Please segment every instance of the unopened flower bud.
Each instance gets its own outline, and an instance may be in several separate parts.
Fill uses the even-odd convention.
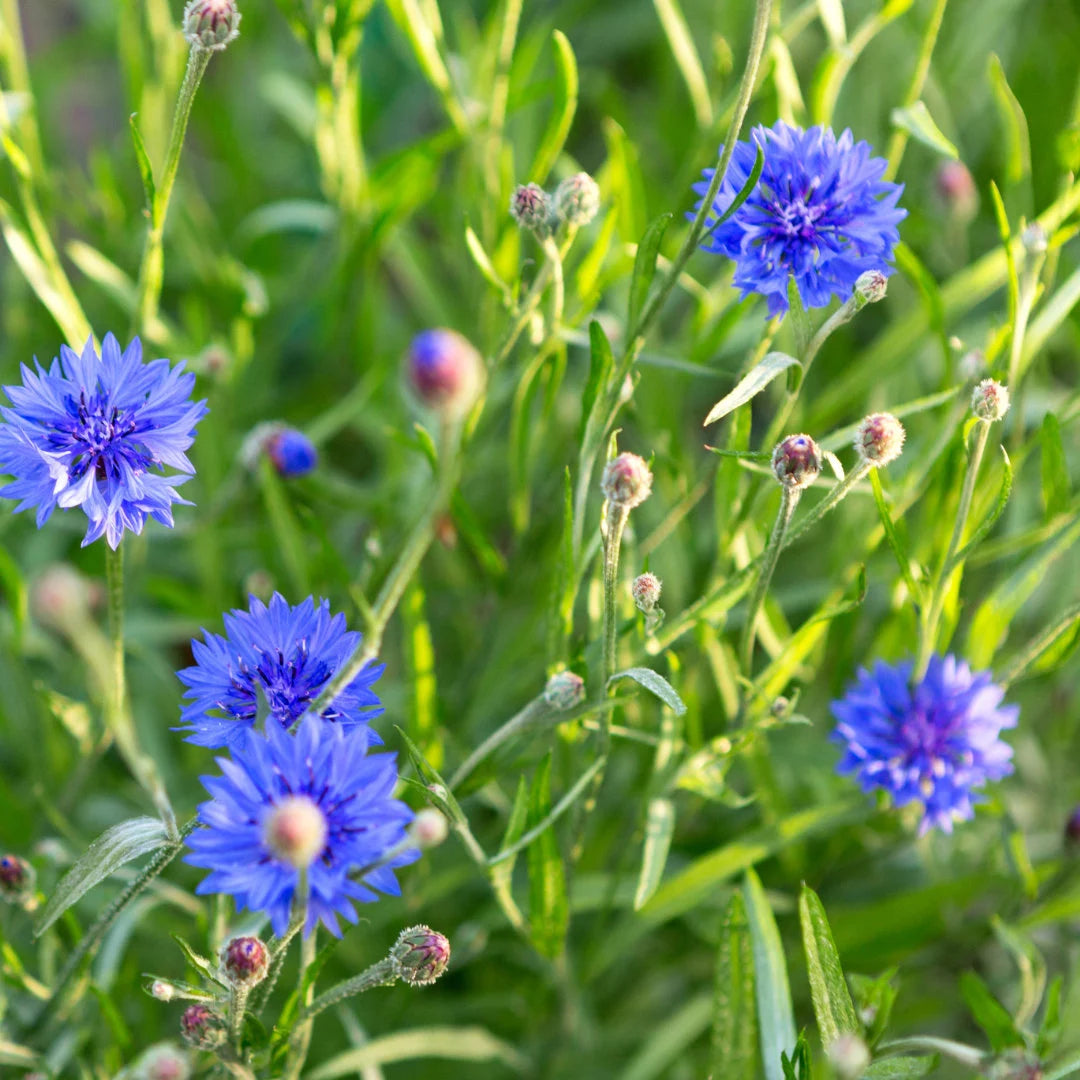
[[[986,1072],[988,1080],[1043,1080],[1044,1074],[1041,1063],[1035,1054],[1023,1049],[1007,1050],[998,1057]]]
[[[854,444],[857,453],[862,461],[872,466],[881,467],[889,464],[900,456],[906,437],[905,429],[897,418],[888,413],[877,413],[867,416],[860,424],[855,435]]]
[[[130,1074],[133,1080],[189,1080],[191,1073],[191,1064],[186,1053],[171,1043],[160,1043],[144,1052],[133,1067]]]
[[[1002,419],[1008,411],[1010,403],[1009,391],[1006,387],[992,379],[984,379],[975,388],[972,395],[971,408],[976,417],[987,422],[992,422]]]
[[[176,995],[176,989],[172,984],[164,980],[156,979],[150,983],[149,992],[154,999],[164,1002],[168,1002],[174,999]]]
[[[594,219],[599,209],[600,201],[600,193],[598,185],[587,173],[580,172],[562,181],[555,192],[555,213],[559,219],[571,225],[578,226],[586,225]]]
[[[263,840],[272,853],[281,860],[298,869],[308,868],[325,849],[328,833],[326,817],[320,807],[308,796],[288,796],[277,803],[265,820],[263,827]]]
[[[641,504],[651,494],[652,474],[644,460],[633,453],[623,452],[608,462],[603,471],[601,485],[605,497],[614,505],[631,509]]]
[[[518,185],[511,196],[510,213],[519,227],[544,235],[548,230],[552,210],[550,197],[540,186],[534,183]]]
[[[213,1049],[221,1045],[226,1039],[227,1029],[224,1019],[217,1013],[205,1004],[198,1003],[190,1006],[182,1014],[180,1023],[181,1035],[188,1044],[199,1049]]]
[[[636,606],[641,612],[648,614],[654,611],[659,601],[663,584],[654,574],[647,572],[637,576],[632,585],[632,595]]]
[[[306,475],[314,469],[318,462],[318,452],[310,440],[301,432],[292,428],[282,427],[268,437],[264,445],[265,451],[277,472],[283,477],[289,479]]]
[[[193,47],[211,50],[222,50],[238,36],[241,17],[234,0],[191,0],[185,9],[183,17],[183,35]]]
[[[817,444],[809,435],[803,434],[788,435],[775,449],[772,458],[772,467],[778,481],[787,488],[798,490],[811,485],[819,474],[822,466],[822,454]]]
[[[1037,222],[1032,222],[1023,229],[1020,237],[1022,246],[1028,255],[1040,255],[1046,253],[1048,246],[1048,239],[1045,229]]]
[[[270,958],[268,947],[256,936],[239,936],[230,939],[222,947],[219,958],[221,971],[229,983],[238,987],[251,987],[265,980],[269,970]]]
[[[14,854],[6,854],[0,857],[0,899],[11,904],[22,904],[33,897],[36,879],[36,873],[33,867],[25,860]]]
[[[40,624],[53,630],[68,631],[77,628],[90,617],[92,594],[91,583],[75,567],[62,563],[48,566],[30,586],[30,607]]]
[[[414,818],[409,830],[412,838],[420,848],[431,848],[439,845],[448,837],[448,824],[445,815],[436,809],[429,807],[419,811]]]
[[[881,270],[870,270],[861,274],[856,281],[854,291],[856,299],[862,304],[875,303],[883,299],[887,291],[887,277]]]
[[[564,670],[551,675],[546,684],[543,697],[546,704],[559,711],[567,711],[579,705],[585,699],[585,684],[582,678],[572,671]]]
[[[461,417],[472,407],[482,390],[484,379],[484,366],[480,355],[470,342],[460,334],[452,330],[440,328],[421,332],[412,340],[407,357],[407,378],[421,404],[451,418]]]
[[[951,160],[942,164],[935,177],[935,186],[939,197],[947,213],[961,223],[968,223],[974,218],[978,207],[978,197],[976,187],[970,171],[961,161]]]
[[[850,1033],[841,1035],[826,1048],[826,1055],[835,1073],[839,1080],[860,1080],[871,1063],[871,1054],[866,1044],[859,1036]]]
[[[430,985],[445,972],[450,958],[450,944],[445,936],[425,926],[415,926],[402,931],[390,954],[396,966],[398,975],[402,981],[414,986]]]

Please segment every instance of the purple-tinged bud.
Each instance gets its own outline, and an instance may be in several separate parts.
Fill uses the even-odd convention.
[[[189,1080],[191,1073],[191,1066],[187,1053],[170,1043],[161,1043],[145,1051],[132,1068],[130,1075],[133,1080]]]
[[[1066,841],[1069,846],[1075,848],[1080,847],[1080,806],[1077,806],[1073,811],[1067,820],[1064,832]]]
[[[662,583],[654,574],[647,572],[636,577],[632,585],[632,594],[636,608],[646,614],[652,613],[656,608],[660,599],[662,587]]]
[[[556,216],[562,221],[574,226],[584,226],[595,218],[600,206],[600,193],[598,185],[588,173],[580,172],[562,181],[556,190],[554,198]]]
[[[185,9],[183,17],[183,31],[185,37],[192,47],[216,51],[223,49],[238,36],[241,17],[234,0],[191,0]]]
[[[777,479],[784,487],[795,490],[800,490],[812,484],[822,469],[822,455],[819,447],[811,437],[805,434],[788,435],[775,449],[772,458],[772,467]]]
[[[573,671],[565,670],[551,675],[547,681],[543,695],[544,702],[550,707],[559,711],[567,711],[574,708],[583,702],[585,698],[585,684],[583,679]]]
[[[90,618],[93,596],[92,583],[76,569],[68,564],[58,563],[47,567],[30,586],[30,607],[40,624],[54,630],[65,632],[78,628]]]
[[[849,1033],[841,1035],[826,1047],[826,1055],[836,1075],[839,1080],[860,1080],[871,1063],[871,1054],[865,1042],[859,1036]]]
[[[854,291],[855,298],[859,306],[878,302],[884,298],[887,292],[888,278],[881,270],[870,270],[861,274],[856,281]]]
[[[422,925],[402,930],[390,955],[395,964],[399,978],[412,986],[428,985],[436,981],[446,970],[450,957],[450,944],[445,936]]]
[[[413,841],[422,849],[426,849],[438,846],[447,838],[449,829],[447,820],[444,814],[432,807],[428,807],[419,811],[414,818],[409,828],[409,833]]]
[[[224,1019],[206,1004],[197,1003],[190,1006],[182,1014],[180,1023],[181,1035],[188,1044],[199,1049],[213,1049],[221,1045],[227,1037],[227,1029]]]
[[[969,222],[975,217],[978,206],[978,197],[976,187],[970,171],[961,161],[951,160],[942,164],[935,177],[935,185],[938,195],[948,214],[963,224]]]
[[[525,185],[517,185],[511,197],[509,212],[519,227],[535,232],[545,236],[549,228],[552,211],[551,200],[547,193],[537,184],[530,183]]]
[[[322,810],[311,798],[301,795],[291,795],[277,802],[263,823],[263,841],[276,857],[298,869],[304,869],[310,866],[325,849],[328,836],[327,820]]]
[[[268,974],[270,963],[270,955],[266,945],[256,936],[239,936],[228,940],[222,947],[219,958],[221,971],[229,983],[237,987],[251,987],[263,981]]]
[[[889,413],[876,413],[868,416],[858,426],[854,441],[854,447],[861,461],[875,467],[882,467],[896,460],[901,454],[906,436],[905,429],[898,419]]]
[[[281,427],[265,440],[264,449],[275,469],[282,477],[289,479],[306,475],[314,469],[318,462],[318,452],[310,440],[301,432],[293,428]]]
[[[608,462],[602,474],[601,486],[606,499],[616,506],[631,509],[641,504],[651,494],[652,474],[646,462],[640,456],[624,451]]]
[[[409,383],[420,402],[425,406],[449,418],[460,418],[473,406],[482,390],[484,381],[484,365],[479,353],[467,339],[453,330],[438,328],[421,332],[412,340],[407,357],[407,374]]]
[[[1010,396],[1007,388],[993,379],[984,379],[975,388],[972,395],[971,408],[976,417],[988,423],[1002,419],[1007,414],[1010,404]]]
[[[36,879],[36,873],[33,867],[25,860],[14,854],[5,854],[0,857],[0,899],[8,903],[17,904],[24,904],[33,897]]]

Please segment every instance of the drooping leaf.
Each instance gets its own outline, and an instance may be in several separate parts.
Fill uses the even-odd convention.
[[[785,370],[794,366],[801,366],[796,358],[784,353],[775,351],[769,353],[737,384],[735,388],[711,408],[704,422],[704,427],[715,422],[749,401]]]
[[[650,288],[655,276],[660,244],[673,217],[672,213],[666,212],[653,220],[648,227],[638,245],[631,282],[627,327],[631,333],[636,332],[640,318],[645,308]]]
[[[680,716],[686,713],[686,707],[679,695],[665,678],[651,669],[642,667],[634,667],[614,673],[608,681],[609,686],[620,679],[629,678],[635,681],[648,690]]]

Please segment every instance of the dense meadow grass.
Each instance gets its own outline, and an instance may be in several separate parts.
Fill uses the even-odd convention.
[[[0,514],[0,1076],[702,1079],[1064,1078],[1080,1072],[1080,9],[1068,0],[0,0],[0,464],[36,470],[39,502],[78,482],[12,434],[21,368],[112,334],[185,364],[205,416],[173,406],[193,470],[170,528],[152,520],[81,545],[91,514],[82,496],[35,528],[34,512]],[[178,733],[192,644],[273,593],[327,600],[386,668],[372,688],[385,710],[368,718],[401,772],[397,792],[416,812],[407,840],[389,789],[363,811],[368,835],[279,813],[250,826],[265,847],[249,867],[238,824],[224,838],[246,884],[288,882],[275,907],[233,887],[194,893],[206,875],[183,851],[215,842],[194,813],[224,750]],[[859,266],[824,307],[773,292],[773,314],[726,254],[700,250],[780,194],[783,168],[817,167],[804,148],[787,157],[763,137],[735,152],[718,210],[748,199],[723,226],[694,215],[701,172],[756,125],[849,128],[904,186],[886,296],[853,296]],[[258,742],[267,786],[310,779],[346,807],[374,789],[342,714],[329,723],[303,711],[338,691],[305,625],[286,683],[263,680],[234,758]],[[402,892],[360,905],[339,939],[290,922],[317,910],[319,874],[346,859],[355,876],[392,891],[384,861],[420,844],[420,859],[395,871]],[[273,987],[230,989],[218,951],[234,935],[259,935],[283,965]],[[407,985],[417,975],[398,932],[432,926],[449,940],[450,963],[433,986]],[[856,425],[890,412],[906,429],[903,454],[880,469],[855,454]],[[561,218],[522,228],[508,209],[518,184],[562,185]],[[984,673],[941,732],[945,653]],[[658,612],[635,608],[631,583],[648,570],[663,582]],[[972,415],[983,379],[1007,385],[1012,408]],[[783,435],[811,435],[821,449],[788,444],[778,485],[769,455]],[[443,940],[421,933],[422,975],[439,973]],[[879,754],[877,782],[836,772]],[[227,716],[232,667],[205,710]],[[622,499],[651,470],[651,495],[628,509]]]

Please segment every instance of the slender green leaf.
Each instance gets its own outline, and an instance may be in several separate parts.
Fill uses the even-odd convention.
[[[1003,513],[1011,495],[1013,480],[1013,472],[1011,462],[1005,449],[1001,447],[1003,459],[1003,472],[1001,485],[995,505],[988,516],[976,529],[967,543],[955,555],[948,569],[960,564],[966,560],[977,546],[986,538]]]
[[[795,1053],[796,1033],[787,971],[783,947],[773,913],[757,874],[751,869],[746,872],[744,896],[753,949],[755,986],[762,1058],[764,1062],[766,1080],[785,1080],[780,1055]]]
[[[528,175],[530,181],[543,185],[564,146],[572,125],[578,102],[578,70],[573,50],[567,37],[560,30],[554,30],[552,35],[556,68],[556,92],[551,114]]]
[[[707,995],[702,995],[690,1000],[654,1025],[642,1036],[641,1049],[624,1070],[619,1073],[619,1080],[656,1080],[668,1075],[671,1067],[684,1056],[690,1045],[696,1041],[708,1027],[711,1009],[710,1001]]]
[[[554,960],[562,951],[569,924],[569,910],[564,866],[553,829],[545,826],[527,848],[530,891],[530,930],[533,943],[541,954]],[[550,820],[551,757],[550,752],[537,771],[530,792],[528,820],[531,831]]]
[[[759,393],[780,374],[789,368],[801,366],[796,358],[784,353],[775,351],[769,353],[738,383],[734,389],[712,407],[705,419],[704,426],[715,422],[746,403]]]
[[[938,1060],[937,1056],[923,1056],[921,1057],[899,1057],[883,1059],[873,1062],[865,1074],[865,1080],[916,1080],[929,1075],[937,1068]]]
[[[53,924],[63,913],[91,889],[126,863],[166,845],[169,838],[164,824],[157,818],[139,817],[114,826],[98,837],[58,883],[34,929],[35,936],[39,936]]]
[[[817,0],[819,14],[831,47],[835,49],[840,49],[846,44],[847,34],[844,13],[841,0]]]
[[[973,972],[967,971],[961,976],[960,985],[961,994],[975,1021],[983,1031],[995,1052],[999,1053],[1011,1047],[1024,1045],[1024,1040],[1006,1009],[993,996],[981,978]]]
[[[132,114],[129,118],[130,129],[137,161],[145,193],[147,210],[152,216],[157,213],[156,188],[151,162],[136,122],[136,114]]]
[[[1016,184],[1031,174],[1031,153],[1028,126],[1023,109],[1008,83],[1002,64],[996,53],[991,53],[988,59],[988,76],[1001,122],[1004,129],[1007,149],[1005,174],[1008,184]]]
[[[608,682],[609,686],[620,679],[630,678],[648,690],[674,711],[678,715],[685,715],[686,707],[679,695],[665,678],[651,669],[642,667],[633,667],[613,674]]]
[[[894,126],[904,130],[919,142],[940,154],[949,158],[958,159],[959,153],[956,147],[940,130],[930,114],[924,102],[916,101],[912,106],[894,109],[891,114],[891,120]]]
[[[649,225],[638,244],[630,288],[630,294],[627,326],[635,333],[641,315],[644,310],[651,285],[654,279],[659,249],[665,233],[673,217],[673,213],[667,212],[654,219]]]
[[[822,1044],[827,1047],[843,1034],[861,1034],[861,1032],[825,911],[818,896],[803,883],[799,903],[800,921],[814,1011]]]
[[[502,850],[512,850],[513,854],[490,867],[490,873],[493,890],[503,895],[504,902],[512,902],[512,878],[517,859],[517,844],[524,832],[527,824],[529,805],[529,791],[525,775],[520,775],[518,779],[518,787],[501,846]]]
[[[717,1080],[757,1080],[757,1030],[752,943],[742,893],[735,890],[729,902],[723,919],[717,953],[714,987],[711,1053],[711,1076]]]
[[[1067,510],[1070,499],[1070,484],[1064,448],[1062,442],[1059,422],[1053,413],[1047,412],[1044,417],[1041,432],[1041,476],[1043,500],[1045,514],[1047,521]]]
[[[649,900],[659,886],[667,860],[676,820],[674,803],[669,799],[657,796],[649,801],[646,817],[642,862],[634,898],[634,907],[637,911]]]
[[[706,129],[712,124],[713,116],[708,83],[688,25],[677,0],[654,0],[654,5],[674,56],[689,92],[698,127]]]

